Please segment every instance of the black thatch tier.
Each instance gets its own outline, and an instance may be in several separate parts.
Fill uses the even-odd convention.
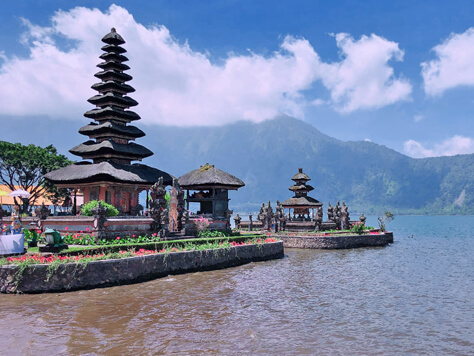
[[[122,183],[143,184],[153,185],[161,177],[163,177],[163,183],[170,186],[174,177],[167,173],[157,169],[141,164],[136,163],[131,165],[119,164],[111,162],[103,162],[95,164],[87,162],[80,162],[51,172],[45,175],[45,178],[55,184],[71,184],[71,186],[83,183],[98,182],[102,181]]]
[[[127,51],[126,49],[120,46],[116,45],[112,45],[106,44],[108,45],[104,45],[101,49],[102,50],[109,53],[116,53],[120,54],[122,53],[126,53]]]
[[[104,122],[100,124],[92,123],[83,127],[79,131],[79,133],[91,137],[101,137],[105,135],[108,136],[111,134],[114,134],[122,136],[127,139],[132,139],[141,137],[146,136],[144,132],[135,126],[121,125],[111,122]]]
[[[127,108],[132,107],[138,105],[138,102],[131,98],[127,96],[123,96],[116,94],[112,92],[107,93],[102,95],[96,95],[87,100],[92,104],[102,107],[111,105],[122,108]]]
[[[98,57],[100,58],[107,62],[107,61],[122,62],[128,61],[128,58],[122,55],[116,53],[110,52],[106,53],[104,53]]]
[[[308,191],[308,192],[313,190],[315,189],[311,186],[306,184],[303,184],[299,185],[294,185],[289,188],[290,191]]]
[[[195,190],[202,189],[207,189],[211,187],[223,187],[230,189],[237,189],[246,185],[244,182],[236,177],[226,172],[216,168],[212,165],[207,164],[198,169],[194,170],[185,174],[177,180],[182,188]]]
[[[109,106],[104,108],[98,108],[87,111],[84,115],[85,117],[93,119],[97,121],[108,120],[114,120],[118,121],[127,122],[138,120],[140,120],[140,116],[134,112],[129,110],[122,110],[118,108]]]
[[[142,159],[153,155],[153,152],[141,145],[132,142],[127,144],[118,143],[111,140],[106,140],[98,143],[92,140],[89,140],[71,149],[69,152],[78,156],[80,156],[84,159],[95,157],[107,156],[134,160],[135,159]]]
[[[106,62],[103,62],[98,64],[97,66],[105,71],[110,70],[123,71],[128,70],[131,68],[127,65],[122,63],[110,61]]]
[[[112,80],[115,81],[122,83],[123,82],[129,81],[133,79],[133,77],[125,73],[118,72],[113,70],[105,70],[107,71],[102,71],[95,74],[94,76],[104,81]]]
[[[115,28],[112,28],[110,33],[109,33],[102,38],[102,42],[113,45],[120,45],[125,43],[125,42],[121,35],[120,35],[116,32]]]
[[[323,205],[322,203],[315,199],[311,197],[294,197],[287,199],[281,203],[283,207],[299,207],[297,206],[306,207],[304,206],[311,207],[318,207]]]
[[[124,95],[133,92],[135,92],[135,89],[131,86],[127,84],[115,82],[116,81],[104,81],[106,82],[102,82],[94,84],[91,88],[102,93],[105,92],[109,91]]]

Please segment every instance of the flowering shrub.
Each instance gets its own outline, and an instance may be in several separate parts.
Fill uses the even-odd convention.
[[[93,200],[83,205],[81,209],[81,214],[85,216],[92,216],[94,215],[92,211],[92,210],[98,206],[98,202],[97,200]],[[101,201],[102,206],[103,206],[108,209],[107,210],[106,216],[108,217],[117,216],[119,215],[119,211],[114,206],[103,201]]]
[[[167,248],[156,250],[149,250],[143,249],[135,250],[131,249],[126,251],[90,254],[83,254],[75,256],[69,255],[51,255],[47,257],[38,254],[30,255],[16,256],[0,259],[0,265],[13,264],[25,267],[34,264],[49,264],[72,263],[86,263],[91,261],[122,258],[148,255],[164,253],[170,253],[186,251],[204,250],[209,249],[228,248],[238,246],[269,243],[276,242],[276,240],[272,238],[261,239],[261,237],[238,242],[232,241],[233,242],[226,241],[214,242],[210,241],[203,244],[198,244],[190,242],[186,243],[182,246],[171,246]]]
[[[352,231],[360,235],[364,233],[366,229],[365,224],[361,222],[358,222],[354,224],[352,228]]]

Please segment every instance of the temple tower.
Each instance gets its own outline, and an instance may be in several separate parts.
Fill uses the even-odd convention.
[[[317,200],[307,195],[309,192],[315,189],[307,183],[311,178],[303,172],[303,168],[299,168],[298,173],[294,175],[292,179],[295,183],[288,189],[293,192],[294,196],[282,202],[282,206],[286,209],[289,209],[289,216],[290,220],[312,221],[314,218],[314,210],[322,206],[323,204]],[[293,216],[291,216],[291,209],[293,209]],[[312,214],[310,216],[310,209]]]
[[[132,161],[139,161],[154,154],[149,149],[134,142],[138,138],[145,136],[145,132],[129,123],[140,120],[140,116],[129,109],[139,104],[128,95],[136,90],[127,83],[133,78],[125,72],[131,68],[124,63],[129,59],[123,54],[127,52],[121,45],[126,43],[113,27],[110,32],[101,39],[105,44],[101,49],[105,52],[99,57],[104,61],[96,65],[102,70],[94,75],[102,81],[91,86],[99,93],[87,100],[97,107],[86,112],[83,116],[95,120],[80,129],[79,133],[89,137],[89,140],[71,149],[71,153],[89,161],[85,161],[48,173],[45,177],[59,187],[73,188],[83,190],[85,203],[91,200],[103,200],[114,205],[124,213],[133,213],[138,203],[138,195],[141,190],[147,189],[162,176],[164,185],[170,185],[173,179],[168,173],[140,164],[132,164]]]

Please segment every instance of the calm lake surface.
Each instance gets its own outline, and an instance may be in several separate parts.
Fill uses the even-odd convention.
[[[0,295],[0,354],[48,355],[69,354],[204,354],[219,354],[232,355],[249,354],[410,355],[474,355],[474,349],[474,217],[438,217],[398,216],[388,227],[394,231],[395,243],[387,247],[332,251],[287,249],[285,259],[247,265],[230,269],[168,277],[141,284],[58,294],[30,295]],[[368,223],[375,227],[376,218],[369,218]]]

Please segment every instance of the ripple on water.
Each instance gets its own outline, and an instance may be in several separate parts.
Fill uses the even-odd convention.
[[[362,354],[454,354],[463,355],[473,353],[474,305],[472,297],[474,290],[474,267],[472,261],[474,242],[469,226],[474,226],[474,217],[397,217],[393,224],[396,242],[389,247],[338,251],[326,251],[287,249],[285,259],[252,264],[224,270],[173,276],[140,284],[59,294],[0,296],[0,339],[6,349],[28,355],[65,354],[147,354],[151,353],[216,354]]]

